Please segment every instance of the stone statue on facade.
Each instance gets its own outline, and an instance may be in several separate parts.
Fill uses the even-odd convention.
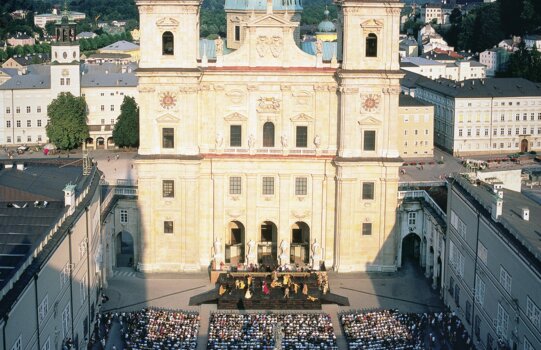
[[[247,245],[248,245],[247,263],[250,264],[255,264],[256,262],[256,248],[255,250],[256,243],[252,240],[250,240]]]
[[[314,141],[313,141],[316,148],[319,148],[321,144],[321,140],[319,135],[317,135],[314,137]]]
[[[320,268],[320,262],[321,258],[320,251],[320,245],[317,241],[317,237],[312,244],[311,248],[312,252],[312,269],[315,270],[319,270]]]
[[[285,240],[282,240],[280,246],[281,252],[279,256],[280,261],[280,265],[282,265],[286,264],[290,262],[289,255],[289,242]]]
[[[223,42],[221,37],[218,37],[218,38],[214,40],[215,44],[215,47],[216,57],[224,55],[223,54]]]
[[[283,148],[287,148],[288,146],[288,140],[286,135],[282,135],[281,138],[281,143]]]
[[[255,137],[252,133],[249,137],[248,141],[248,145],[250,149],[253,149],[255,147],[256,141]]]
[[[321,55],[323,52],[323,45],[321,39],[317,39],[316,42],[316,55]]]
[[[216,142],[216,148],[221,148],[223,143],[223,136],[220,132],[216,133],[215,144]]]
[[[221,262],[223,262],[222,243],[220,239],[221,238],[216,238],[213,245],[214,260],[216,264],[216,266],[219,266]]]

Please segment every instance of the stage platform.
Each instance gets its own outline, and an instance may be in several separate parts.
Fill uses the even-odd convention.
[[[317,283],[317,274],[313,272],[277,272],[278,280],[282,281],[284,275],[289,275],[292,282],[300,285],[296,294],[292,287],[288,298],[284,298],[285,287],[270,288],[272,277],[272,272],[221,272],[216,279],[216,285],[214,289],[190,298],[190,305],[198,305],[211,303],[216,304],[218,309],[229,310],[321,310],[321,304],[336,304],[342,306],[349,306],[349,300],[345,297],[333,293],[329,290],[325,295]],[[245,298],[246,288],[238,289],[235,285],[235,280],[241,280],[246,284],[248,276],[252,276],[252,298]],[[268,295],[263,294],[263,282],[266,281],[270,291]],[[220,286],[225,287],[227,292],[220,296]],[[302,294],[302,287],[306,284],[308,290],[306,294]]]

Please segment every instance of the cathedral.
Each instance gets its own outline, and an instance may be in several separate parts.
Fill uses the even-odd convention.
[[[301,42],[300,31],[301,0],[226,0],[227,38],[199,40],[201,0],[137,0],[140,17],[141,60],[137,71],[140,111],[140,145],[136,162],[139,186],[140,235],[137,244],[138,268],[145,272],[197,271],[211,266],[267,263],[310,265],[343,272],[358,271],[394,271],[397,266],[398,233],[396,216],[399,166],[397,123],[401,73],[399,69],[399,18],[402,5],[398,0],[337,0],[336,42]]]

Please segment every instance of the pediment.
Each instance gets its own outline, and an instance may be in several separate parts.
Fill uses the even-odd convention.
[[[259,26],[266,27],[264,26],[277,27],[282,27],[286,26],[291,27],[295,26],[294,24],[277,16],[270,14],[266,15],[258,18],[251,22],[250,22],[246,25],[247,27],[254,26]]]
[[[159,123],[176,123],[180,121],[180,119],[170,114],[166,114],[157,118],[156,121]]]
[[[171,28],[176,27],[180,24],[179,23],[176,19],[170,17],[166,17],[164,18],[160,18],[156,23],[157,26],[160,27],[164,27]]]
[[[364,28],[379,28],[383,27],[383,22],[378,20],[373,19],[369,19],[361,24],[361,27]]]
[[[225,120],[228,121],[246,121],[247,119],[247,117],[239,113],[235,112],[235,113],[230,114],[224,117]]]
[[[358,121],[359,125],[381,125],[381,121],[379,119],[372,117],[367,117]]]
[[[305,122],[312,121],[313,119],[312,117],[304,113],[301,113],[295,116],[290,119],[293,122]]]

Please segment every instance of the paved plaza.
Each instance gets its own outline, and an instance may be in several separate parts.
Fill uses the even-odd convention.
[[[353,273],[341,274],[329,272],[330,287],[332,292],[349,298],[350,307],[341,307],[334,305],[323,305],[323,311],[331,315],[338,341],[339,348],[344,350],[346,343],[338,322],[338,313],[353,310],[386,309],[398,309],[402,312],[413,312],[417,313],[442,311],[444,307],[436,291],[432,290],[431,283],[412,262],[408,262],[402,269],[395,273]],[[205,349],[207,341],[208,322],[210,313],[217,310],[215,305],[189,306],[190,297],[214,288],[210,281],[207,273],[177,274],[152,274],[144,275],[125,269],[115,270],[115,276],[109,280],[108,286],[104,291],[109,300],[100,307],[102,312],[117,312],[139,310],[145,307],[153,307],[171,309],[179,309],[199,312],[201,316],[201,323],[198,340],[198,349]],[[122,349],[118,324],[114,324],[106,349],[112,349],[113,345],[118,349]]]

